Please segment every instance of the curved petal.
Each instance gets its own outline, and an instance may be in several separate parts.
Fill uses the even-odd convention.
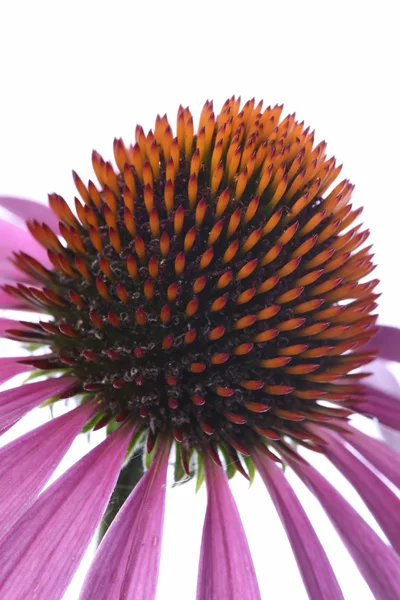
[[[393,361],[400,362],[400,329],[395,327],[387,326],[380,326],[378,332],[374,337],[363,349],[377,349],[379,358]]]
[[[1,484],[0,507],[0,538],[4,535],[33,502],[55,469],[77,435],[95,410],[95,406],[91,403],[86,403],[24,435],[0,449],[0,478]]]
[[[7,330],[11,329],[28,330],[28,328],[23,325],[20,321],[12,319],[2,318],[0,318],[0,336],[3,336],[2,337],[6,334]]]
[[[382,441],[374,439],[352,427],[347,426],[345,431],[341,431],[341,436],[358,452],[389,480],[400,489],[400,455],[393,451]]]
[[[6,309],[19,310],[17,309],[26,310],[30,310],[33,308],[29,304],[25,304],[22,298],[16,298],[7,293],[4,289],[0,288],[0,309]]]
[[[213,462],[210,458],[205,458],[205,469],[208,501],[203,531],[197,590],[197,600],[260,600],[260,594],[253,564],[244,529],[224,470]]]
[[[32,370],[32,366],[19,363],[18,361],[24,359],[24,357],[6,357],[4,358],[0,358],[0,384],[17,375],[24,372]]]
[[[28,412],[39,405],[44,401],[65,391],[76,381],[73,377],[66,376],[55,378],[49,378],[43,381],[28,384],[4,391],[0,393],[0,433],[7,429],[21,418]]]
[[[400,430],[400,402],[397,400],[391,401],[389,396],[389,401],[381,396],[369,394],[367,398],[357,401],[357,403],[351,404],[351,407],[355,412],[377,418],[380,422],[396,430]]]
[[[287,455],[287,461],[296,473],[316,496],[324,508],[352,557],[377,600],[397,599],[400,588],[400,560],[391,548],[387,546],[352,507],[336,490],[332,485],[309,464],[294,460]]]
[[[13,214],[22,219],[24,223],[29,220],[36,220],[41,223],[44,223],[53,230],[58,231],[59,220],[49,206],[43,203],[36,201],[19,197],[7,196],[0,196],[0,206],[4,208]]]
[[[61,599],[98,525],[114,487],[134,428],[130,425],[122,427],[86,455],[40,495],[36,501],[0,542],[0,597],[4,600],[25,600],[30,597],[39,600],[57,600]]]
[[[400,387],[396,377],[394,376],[389,367],[390,363],[385,360],[375,359],[368,366],[368,371],[372,374],[363,380],[363,388],[371,389],[373,390],[377,389],[387,394],[400,398]]]
[[[367,393],[370,392],[374,393],[376,391],[382,392],[398,402],[398,409],[400,412],[400,387],[398,381],[388,367],[388,361],[382,360],[375,360],[369,365],[368,369],[373,374],[364,381],[364,389]],[[385,441],[395,450],[400,451],[400,432],[393,429],[381,422],[379,424],[379,428]],[[396,405],[392,402],[392,406],[396,407]]]
[[[166,482],[169,452],[171,443],[162,443],[152,464],[121,508],[101,543],[85,581],[80,597],[83,600],[118,600],[122,598],[135,598],[135,600],[152,600],[155,596],[158,576],[165,505]]]
[[[322,428],[314,427],[310,428],[327,442],[323,451],[335,467],[341,472],[357,491],[375,518],[395,550],[400,555],[400,499],[365,465],[346,449],[338,436],[330,433]]]
[[[252,456],[257,469],[264,482],[275,505],[292,547],[306,589],[311,600],[342,600],[343,596],[329,561],[317,536],[300,502],[281,469],[270,459],[260,451]]]

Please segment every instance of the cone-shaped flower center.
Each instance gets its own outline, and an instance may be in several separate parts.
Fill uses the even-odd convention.
[[[196,136],[189,110],[179,109],[176,138],[165,117],[157,119],[154,135],[137,128],[135,145],[128,148],[118,139],[113,147],[119,172],[94,152],[93,165],[101,187],[99,191],[91,181],[86,188],[77,175],[73,175],[84,204],[76,200],[77,219],[60,196],[52,195],[49,200],[59,219],[63,244],[49,228],[35,221],[29,224],[32,234],[47,248],[54,269],[50,272],[24,254],[16,258],[17,265],[38,280],[38,288],[21,287],[10,291],[47,310],[54,319],[18,336],[49,344],[53,355],[40,368],[70,367],[82,383],[83,389],[102,398],[107,418],[115,415],[119,421],[130,414],[146,423],[153,435],[170,428],[187,449],[223,442],[231,450],[247,451],[260,437],[278,441],[285,434],[301,440],[313,438],[301,425],[305,418],[318,421],[347,414],[343,409],[321,406],[318,401],[340,402],[356,388],[351,384],[339,388],[332,383],[369,360],[371,356],[353,351],[373,334],[374,317],[368,314],[375,308],[374,282],[358,284],[373,268],[368,248],[357,250],[369,235],[350,226],[359,213],[348,203],[353,187],[347,180],[329,190],[340,170],[333,159],[326,160],[324,142],[313,148],[313,137],[291,114],[278,125],[281,107],[264,110],[249,101],[240,112],[237,101],[229,100],[216,119],[210,102],[205,104]]]

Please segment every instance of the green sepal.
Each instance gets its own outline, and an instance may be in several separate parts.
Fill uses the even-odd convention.
[[[28,374],[24,381],[24,383],[26,383],[35,379],[42,376],[47,376],[47,378],[51,378],[53,376],[60,375],[64,375],[71,371],[71,369],[59,369],[43,370],[37,369],[33,371]]]
[[[90,432],[101,419],[105,416],[105,412],[100,412],[95,415],[82,429],[80,433],[84,434]]]
[[[130,494],[142,477],[144,471],[143,466],[142,453],[140,452],[132,456],[131,460],[122,468],[117,482],[101,522],[99,533],[98,544],[102,540],[107,530],[117,515],[121,507]]]
[[[251,486],[254,480],[256,471],[255,466],[252,460],[249,456],[242,455],[242,458],[247,468],[248,474],[250,479],[249,486]]]
[[[227,451],[224,445],[220,443],[219,448],[221,450],[225,460],[225,465],[226,463],[225,469],[228,479],[231,479],[236,473],[236,469],[233,463],[232,458]]]
[[[198,492],[205,480],[204,460],[202,456],[199,452],[197,455],[197,467],[196,486],[195,491]]]
[[[189,476],[186,472],[183,467],[182,460],[182,445],[175,441],[175,453],[174,476],[174,482],[173,486],[185,484],[193,478],[196,472],[195,465],[195,461],[194,454],[192,451],[188,457]]]
[[[181,452],[180,445],[179,443],[175,441],[175,450],[176,454],[174,470],[174,482],[177,483],[187,476],[182,466],[181,457]]]
[[[115,418],[113,418],[107,423],[106,428],[106,434],[107,436],[110,435],[116,431],[119,427],[120,423],[116,422]]]
[[[49,406],[52,407],[52,405],[60,400],[60,396],[58,395],[57,395],[50,398],[41,404],[40,404],[39,408],[44,408]]]
[[[46,344],[34,343],[25,343],[27,344],[22,344],[23,348],[25,349],[31,354],[40,349],[46,348],[47,346]]]
[[[126,453],[124,465],[128,463],[131,458],[132,454],[140,453],[141,457],[144,452],[144,445],[139,443],[145,432],[144,426],[141,426],[135,434],[130,442]],[[143,465],[143,458],[142,463]],[[137,452],[134,451],[137,450]],[[139,447],[140,444],[140,449]]]
[[[160,435],[158,436],[153,448],[151,452],[150,453],[146,452],[144,454],[144,464],[146,468],[146,470],[149,469],[153,461],[156,454],[157,449]]]

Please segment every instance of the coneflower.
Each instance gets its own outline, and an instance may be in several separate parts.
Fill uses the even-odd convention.
[[[173,445],[179,473],[205,479],[208,495],[198,582],[198,600],[260,598],[249,549],[224,468],[235,469],[250,480],[257,468],[278,510],[290,540],[310,599],[337,599],[343,596],[323,549],[280,465],[289,465],[319,499],[376,598],[390,600],[400,597],[400,500],[377,474],[377,470],[399,488],[400,457],[382,442],[366,436],[348,423],[352,411],[377,418],[383,423],[400,430],[400,405],[393,396],[373,387],[359,370],[383,348],[384,359],[399,360],[398,331],[381,327],[377,343],[369,342],[376,332],[377,280],[368,278],[374,267],[367,232],[357,220],[361,211],[350,204],[353,185],[347,180],[336,182],[342,167],[326,155],[325,141],[314,146],[314,134],[292,115],[281,120],[282,106],[267,107],[231,97],[216,116],[211,102],[206,101],[196,129],[189,109],[179,107],[175,129],[165,117],[157,117],[153,132],[137,126],[134,145],[114,140],[115,166],[94,151],[92,161],[98,183],[85,183],[73,172],[77,193],[73,211],[59,194],[49,195],[50,209],[27,200],[3,197],[0,204],[26,221],[29,232],[7,222],[1,223],[1,307],[39,313],[35,321],[0,320],[1,335],[34,346],[31,356],[0,359],[0,381],[29,370],[45,375],[41,380],[0,393],[0,431],[5,431],[30,410],[48,400],[75,397],[77,407],[0,449],[2,492],[0,503],[0,596],[4,600],[61,598],[104,512],[124,461],[140,448],[151,465],[130,495],[101,543],[81,593],[83,599],[131,598],[148,600],[155,597],[163,524],[167,467]],[[359,492],[391,543],[388,547],[331,485],[298,452],[298,446],[325,454]],[[107,438],[39,495],[78,432],[107,427]]]

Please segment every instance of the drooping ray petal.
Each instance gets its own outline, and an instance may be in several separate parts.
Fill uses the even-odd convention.
[[[399,383],[389,367],[390,363],[385,360],[374,360],[368,367],[368,371],[373,374],[364,381],[367,398],[369,393],[374,393],[377,391],[390,396],[397,404],[391,402],[392,407],[394,407],[396,411],[395,419],[390,420],[392,424],[397,418],[397,411],[400,411],[400,388]],[[382,421],[378,424],[384,439],[390,447],[400,452],[400,433]]]
[[[208,501],[203,530],[196,600],[260,600],[260,594],[252,560],[246,537],[234,499],[224,470],[209,459],[205,458],[205,469]]]
[[[365,401],[378,404],[385,408],[396,409],[400,412],[400,398],[393,394],[384,392],[383,390],[378,389],[374,387],[370,387],[364,386],[364,395],[360,397],[361,403],[365,398]]]
[[[31,370],[32,368],[31,366],[22,364],[17,361],[21,360],[25,357],[6,357],[4,358],[0,358],[0,384],[4,383],[4,382],[18,374]]]
[[[17,275],[16,279],[26,279],[26,276],[12,265],[9,260],[13,252],[24,252],[37,260],[45,267],[51,266],[45,249],[37,243],[30,233],[30,232],[6,221],[0,219],[0,255],[1,267],[0,276],[9,278]]]
[[[48,205],[40,202],[19,197],[5,196],[0,196],[0,206],[4,208],[23,220],[23,222],[30,220],[36,220],[47,225],[53,230],[58,231],[58,226],[59,222],[55,214]]]
[[[42,493],[36,501],[0,542],[0,597],[4,600],[24,600],[31,597],[37,600],[59,600],[63,595],[91,539],[104,511],[117,479],[133,430],[132,425],[126,424],[85,456]]]
[[[400,329],[395,327],[381,325],[378,332],[374,338],[370,341],[366,347],[373,349],[377,349],[379,358],[393,361],[400,362]]]
[[[108,600],[120,598],[134,598],[138,600],[152,600],[155,596],[158,576],[165,505],[166,479],[171,442],[162,442],[153,463],[124,504],[103,539],[86,579],[80,596],[81,600]]]
[[[0,318],[0,336],[4,336],[7,332],[7,330],[14,329],[22,330],[23,331],[28,329],[22,324],[19,321],[11,319],[4,318]]]
[[[4,289],[0,288],[0,309],[11,309],[16,310],[20,309],[29,310],[32,308],[27,304],[25,305],[22,299],[15,298],[8,294]],[[21,279],[23,279],[23,274],[21,274]]]
[[[332,600],[343,599],[342,593],[331,566],[319,540],[300,502],[281,469],[270,459],[264,454],[259,451],[253,455],[254,462],[266,486],[279,514],[290,542],[297,561],[302,578],[310,599],[315,600]]]
[[[393,549],[387,546],[352,507],[336,490],[329,482],[310,465],[287,457],[287,461],[296,473],[304,482],[319,500],[339,534],[341,538],[377,600],[397,599],[400,588],[400,558],[394,553]]]
[[[363,399],[352,406],[353,410],[359,413],[377,418],[382,423],[394,429],[400,430],[400,404],[399,400],[390,399],[387,395],[386,399],[382,394],[370,394],[367,398]]]
[[[330,460],[354,487],[360,495],[386,535],[396,552],[400,555],[400,499],[365,465],[348,450],[338,436],[330,433],[320,427],[311,427],[313,431],[322,437],[327,443],[324,447],[325,453]]]
[[[352,407],[357,412],[375,417],[382,423],[395,429],[400,429],[400,388],[394,376],[387,368],[384,361],[374,361],[373,365],[373,375],[365,380],[365,382],[361,388],[362,393]]]
[[[5,250],[3,251],[0,247],[0,276],[2,283],[6,280],[8,283],[19,282],[32,282],[32,279],[27,274],[23,272],[15,266],[9,259],[9,253],[5,254]]]
[[[1,484],[0,507],[0,538],[8,531],[22,514],[28,509],[55,469],[76,436],[96,409],[92,402],[88,402],[24,435],[0,449],[0,478]]]
[[[400,387],[398,381],[389,368],[390,364],[387,360],[375,359],[368,366],[368,370],[371,374],[370,376],[363,380],[363,386],[367,389],[371,389],[373,390],[377,389],[387,394],[400,398]]]
[[[381,441],[374,439],[352,427],[347,426],[345,430],[340,433],[352,447],[357,451],[379,471],[396,486],[400,489],[400,455],[392,450],[388,445]]]
[[[44,401],[63,392],[76,382],[76,379],[71,376],[63,376],[58,378],[50,378],[44,381],[32,383],[8,390],[0,392],[0,433],[15,423],[28,412],[39,405]]]

